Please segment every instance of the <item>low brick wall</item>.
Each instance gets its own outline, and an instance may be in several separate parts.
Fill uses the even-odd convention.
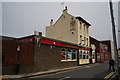
[[[23,74],[30,73],[34,73],[34,65],[33,64],[31,65],[20,65],[19,74]]]
[[[60,51],[62,47],[53,46],[49,45],[42,45],[39,47],[35,47],[34,50],[34,71],[36,72],[40,71],[44,71],[56,69],[60,69],[65,68],[77,66],[77,61],[61,62],[61,53],[60,55],[61,52]]]
[[[5,65],[3,66],[2,67],[2,75],[9,75],[7,74],[11,75],[16,74],[17,70],[17,65]]]

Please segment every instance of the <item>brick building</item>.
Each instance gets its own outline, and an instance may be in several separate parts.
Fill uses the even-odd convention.
[[[17,51],[17,47],[16,38],[2,36],[0,39],[0,42],[2,42],[2,54],[0,54],[2,57],[2,74],[16,74],[17,70],[16,67],[17,69],[17,55],[18,55]]]
[[[102,59],[98,57],[100,56],[101,58],[100,50],[100,48],[101,50],[99,41],[91,37],[90,38],[90,44],[94,45],[94,48],[91,49],[95,49],[91,54],[91,56],[89,54],[83,55],[82,56],[79,50],[83,50],[90,51],[90,48],[82,47],[84,46],[79,46],[79,45],[68,42],[58,40],[50,38],[44,37],[43,38],[42,33],[38,32],[34,32],[36,33],[33,35],[22,37],[17,39],[15,38],[7,37],[3,37],[2,42],[3,42],[2,47],[3,45],[2,52],[2,60],[3,58],[2,64],[2,68],[3,74],[16,74],[31,73],[43,71],[46,71],[56,69],[60,69],[65,68],[72,67],[80,65],[82,65],[86,59],[87,57],[90,61],[90,57],[92,58],[92,62],[100,62],[101,60]]]
[[[115,59],[114,46],[113,42],[109,40],[105,40],[103,41],[99,41],[102,43],[108,46],[108,51],[110,55],[113,59]]]
[[[90,49],[84,48],[75,44],[70,43],[53,39],[49,38],[43,37],[40,35],[31,35],[29,36],[24,37],[17,39],[11,38],[7,38],[7,41],[3,36],[2,42],[3,40],[3,45],[2,52],[3,50],[2,56],[3,62],[2,66],[3,74],[17,74],[17,73],[21,74],[26,73],[30,73],[44,71],[56,69],[65,68],[71,67],[79,65],[78,54],[79,49],[83,49],[88,50]],[[18,65],[18,60],[19,62],[19,68]]]
[[[100,44],[98,40],[90,36],[90,46],[91,44],[95,45],[96,49],[95,48],[95,53],[94,58],[95,56],[95,62],[100,62],[101,61],[100,56]],[[91,54],[92,56],[92,51],[90,52]]]
[[[96,47],[95,52],[95,62],[108,61],[110,57],[112,52],[114,52],[113,49],[113,45],[111,49],[111,43],[110,45],[111,41],[110,40],[106,41],[100,41],[90,36],[90,45],[94,45]],[[93,52],[93,48],[91,52],[90,51],[91,57],[92,57],[94,53]]]

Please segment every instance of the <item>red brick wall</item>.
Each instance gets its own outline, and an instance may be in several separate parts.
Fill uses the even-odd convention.
[[[42,44],[41,45],[40,47],[35,47],[35,53],[34,51],[35,57],[34,55],[35,59],[33,60],[35,60],[34,64],[34,68],[35,72],[42,71],[52,70],[55,69],[66,68],[70,67],[77,66],[77,61],[73,61],[61,62],[61,54],[60,49],[61,51],[62,47],[53,46],[52,49],[50,45],[46,45]]]
[[[5,74],[16,74],[16,69],[17,71],[16,67],[17,61],[17,54],[18,56],[17,49],[17,45],[16,40],[11,38],[5,38],[7,37],[4,38],[3,36],[2,43],[2,54],[4,57],[5,58],[1,57],[5,60],[3,61],[4,63],[2,65],[2,72],[3,76]]]
[[[34,47],[32,43],[26,43],[22,42],[24,43],[19,43],[20,47],[20,55],[19,60],[20,58],[20,64],[23,65],[27,65],[35,63],[34,62]]]
[[[17,45],[15,40],[3,40],[2,43],[2,55],[6,56],[5,57],[5,63],[2,65],[10,65],[17,64]]]
[[[20,64],[19,67],[20,65],[19,72],[20,73],[22,73],[20,74],[25,73],[33,73],[34,71],[34,43],[30,42],[30,38],[24,38],[26,39],[21,39],[17,40],[17,42],[20,47],[20,49],[19,54],[20,52],[19,58]]]

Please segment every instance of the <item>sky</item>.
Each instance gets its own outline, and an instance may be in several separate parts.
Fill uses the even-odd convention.
[[[99,40],[112,40],[112,28],[110,15],[109,4],[108,2],[65,2],[64,5],[61,5],[62,2],[3,2],[1,3],[0,4],[0,8],[2,5],[2,9],[0,9],[0,13],[2,10],[2,33],[0,30],[0,35],[8,36],[13,37],[20,37],[28,35],[34,34],[34,31],[38,31],[42,32],[43,36],[45,36],[45,28],[50,25],[50,20],[53,19],[54,21],[54,22],[59,18],[63,11],[65,5],[66,6],[68,7],[68,13],[71,14],[76,17],[79,16],[80,16],[90,23],[91,24],[90,29],[90,36],[91,36]],[[116,27],[118,27],[118,3],[116,2],[115,1],[113,5],[114,9],[114,15],[115,19]],[[117,29],[116,31],[118,31]]]

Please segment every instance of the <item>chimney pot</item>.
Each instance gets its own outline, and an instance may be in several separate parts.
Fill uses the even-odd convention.
[[[53,19],[51,19],[50,24],[50,26],[53,25]]]
[[[68,10],[66,5],[64,11],[63,9],[63,14],[65,14],[69,11]]]

